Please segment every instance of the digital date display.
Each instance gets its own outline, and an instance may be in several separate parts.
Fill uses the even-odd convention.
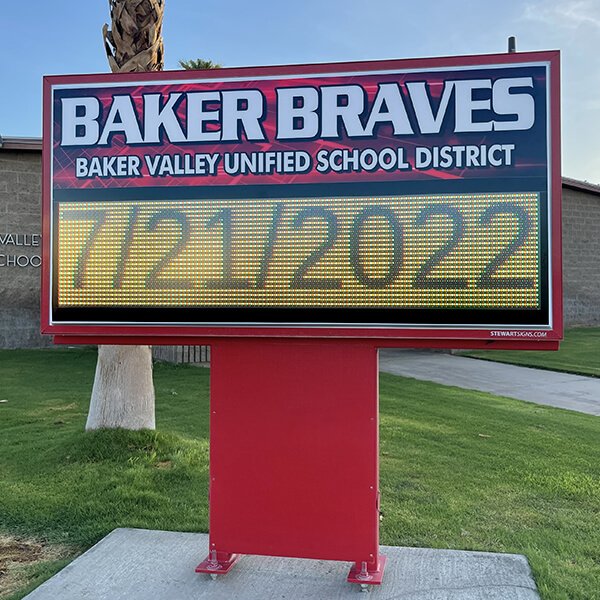
[[[345,323],[345,315],[352,315],[351,323],[363,309],[395,309],[414,316],[423,309],[539,310],[541,305],[540,232],[540,196],[535,193],[513,193],[344,198],[228,199],[86,202],[58,202],[55,274],[55,307],[59,310],[69,308],[169,308],[169,322],[184,308],[186,319],[205,324],[217,315],[219,321],[250,322],[255,318],[264,324],[268,309],[281,309],[305,322],[311,322],[311,309],[324,309],[331,321]],[[279,323],[281,313],[274,312],[272,320]],[[388,322],[397,322],[391,313]]]

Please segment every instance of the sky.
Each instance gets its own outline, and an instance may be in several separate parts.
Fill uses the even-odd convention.
[[[165,70],[178,70],[178,59],[208,58],[228,67],[487,54],[506,52],[508,36],[516,36],[518,51],[561,50],[563,176],[600,184],[600,0],[423,0],[304,0],[300,3],[277,0],[226,0],[207,2],[200,0],[166,0],[163,30],[165,49]],[[110,23],[109,0],[34,0],[11,2],[3,0],[0,15],[0,135],[7,137],[42,137],[42,77],[46,75],[109,72],[101,34],[103,23]]]

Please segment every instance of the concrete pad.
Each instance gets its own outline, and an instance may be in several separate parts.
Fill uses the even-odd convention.
[[[379,371],[469,389],[487,392],[497,395],[586,413],[600,416],[600,379],[506,364],[435,352],[398,349],[381,349],[379,355]]]
[[[351,565],[344,562],[253,556],[243,556],[231,572],[213,581],[209,575],[195,573],[194,569],[208,553],[209,535],[132,529],[117,529],[27,596],[27,600],[265,600],[274,599],[297,600],[339,600],[348,598],[361,599],[360,586],[345,582]],[[381,546],[381,553],[387,556],[387,565],[382,586],[373,586],[370,596],[374,600],[540,600],[526,558],[519,555],[409,548]]]

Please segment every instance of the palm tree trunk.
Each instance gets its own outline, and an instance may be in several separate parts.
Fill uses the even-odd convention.
[[[164,64],[164,48],[162,34],[162,23],[164,8],[164,0],[109,0],[112,25],[112,29],[108,30],[108,24],[104,25],[103,30],[104,42],[110,67],[113,72],[131,72],[162,71]]]
[[[155,396],[152,375],[152,355],[150,346],[100,346],[94,383],[86,426],[86,430],[102,428],[155,429]],[[106,23],[103,28],[104,43],[110,67],[113,72],[158,71],[163,69],[164,59],[164,47],[161,33],[164,7],[164,0],[109,0],[112,24],[111,31]]]
[[[122,428],[131,430],[146,429],[155,429],[155,397],[152,373],[152,361],[151,346],[127,346],[105,345],[98,348],[98,360],[87,421],[86,430],[102,428]]]

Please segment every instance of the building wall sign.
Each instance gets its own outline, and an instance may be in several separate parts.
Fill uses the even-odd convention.
[[[42,261],[40,254],[22,254],[24,248],[39,248],[41,244],[41,238],[40,234],[6,233],[0,233],[0,268],[5,267],[29,267],[40,268]]]
[[[44,330],[49,333],[140,333],[156,335],[273,335],[485,339],[501,338],[555,340],[562,336],[560,261],[560,176],[558,96],[558,53],[528,54],[115,76],[49,77],[45,83],[45,160],[47,177],[44,190]]]

